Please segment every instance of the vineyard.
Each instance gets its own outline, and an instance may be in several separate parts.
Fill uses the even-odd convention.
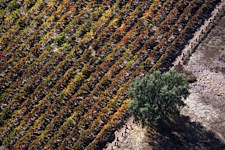
[[[155,69],[167,71],[198,28],[203,24],[220,0],[128,0],[104,0],[100,1],[86,0],[0,0],[0,102],[0,144],[10,149],[75,149],[79,150],[88,149],[101,149],[109,142],[113,140],[113,133],[122,126],[128,117],[127,108],[129,100],[126,94],[126,90],[135,77],[151,73]]]

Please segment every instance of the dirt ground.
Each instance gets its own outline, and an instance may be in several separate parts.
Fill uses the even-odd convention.
[[[225,144],[225,15],[216,25],[207,36],[201,43],[191,57],[187,65],[185,65],[185,68],[193,73],[197,78],[197,82],[191,84],[190,94],[189,98],[185,102],[187,103],[187,107],[184,108],[183,113],[191,117],[191,121],[201,122],[204,127],[208,130],[214,132]]]
[[[149,142],[149,140],[147,134],[147,129],[142,127],[138,125],[133,123],[133,117],[129,118],[126,124],[120,130],[115,133],[115,140],[111,143],[108,144],[106,150],[147,150],[151,149],[151,147],[148,142]]]
[[[197,77],[197,81],[190,85],[190,96],[185,101],[186,105],[182,111],[182,117],[180,121],[175,123],[171,127],[158,132],[143,129],[139,126],[128,121],[128,128],[124,136],[125,129],[120,130],[116,135],[117,139],[112,143],[108,145],[107,149],[128,150],[140,150],[163,149],[208,149],[225,150],[225,14],[215,25],[200,43],[195,51],[184,66],[185,69],[193,73]]]

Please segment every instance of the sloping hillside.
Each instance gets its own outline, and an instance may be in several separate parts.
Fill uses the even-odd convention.
[[[172,63],[179,54],[193,34],[210,14],[215,6],[221,0],[146,0],[142,1],[134,0],[118,0],[88,1],[80,0],[74,1],[70,0],[0,0],[0,72],[0,141],[6,148],[13,149],[102,149],[108,141],[113,140],[113,134],[124,122],[127,117],[127,105],[129,101],[126,94],[126,90],[130,83],[135,77],[145,75],[155,69],[168,70]]]

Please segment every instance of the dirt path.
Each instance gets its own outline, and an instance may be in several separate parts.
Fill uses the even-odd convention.
[[[213,92],[213,89],[217,89],[211,87],[212,91],[204,91],[204,87],[201,89],[203,93],[199,95],[197,90],[199,86],[195,88],[195,85],[192,85],[191,93],[192,93],[186,101],[188,106],[182,111],[183,114],[188,115],[192,118],[192,121],[198,121],[203,122],[207,129],[211,129],[211,125],[216,122],[220,120],[220,122],[216,123],[213,130],[214,132],[216,129],[216,125],[220,124],[218,129],[216,133],[221,140],[224,140],[225,133],[220,133],[218,132],[221,128],[225,131],[224,126],[225,128],[225,120],[224,113],[225,115],[225,110],[221,111],[215,108],[210,105],[206,105],[200,102],[202,97],[204,92],[209,92]],[[151,150],[153,147],[148,144],[148,140],[145,135],[146,133],[146,129],[143,129],[139,126],[132,123],[133,118],[129,118],[125,126],[117,132],[115,134],[115,140],[111,143],[108,144],[106,150],[113,150],[111,149],[120,150],[132,149],[135,150]],[[182,50],[182,55],[177,58],[174,64],[178,64],[178,62],[185,65],[186,60],[190,57],[192,53],[194,53],[200,42],[202,41],[213,26],[218,20],[219,16],[223,14],[225,6],[225,0],[223,0],[215,9],[212,13],[211,17],[207,20],[205,22],[201,27],[194,35],[192,39],[190,40],[188,45]],[[213,85],[220,88],[220,86],[214,84],[213,80],[208,86]],[[185,66],[188,70],[192,70],[191,63],[190,66]],[[225,81],[225,78],[218,76],[218,80],[221,79]],[[224,87],[218,90],[225,91]],[[222,105],[225,106],[225,101],[222,101]],[[199,80],[203,77],[197,76]],[[197,53],[195,57],[199,57]],[[225,96],[221,99],[225,100]],[[198,61],[198,58],[193,60]],[[198,68],[195,73],[199,71]],[[203,84],[201,86],[205,86],[207,85]],[[212,97],[216,95],[211,95]],[[210,76],[213,77],[213,74]],[[225,87],[225,83],[223,84]],[[200,65],[202,64],[197,64]],[[194,66],[197,67],[199,66]],[[204,81],[206,80],[201,80]]]
[[[133,123],[133,117],[129,118],[126,124],[119,131],[115,133],[116,138],[115,139],[113,142],[108,144],[106,150],[120,150],[118,149],[125,150],[149,150],[150,148],[147,137],[145,136],[146,130],[146,128],[141,128],[140,126]]]

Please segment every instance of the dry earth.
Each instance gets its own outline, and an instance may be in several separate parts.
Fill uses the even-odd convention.
[[[146,137],[147,129],[145,128],[140,128],[142,127],[138,125],[133,123],[133,117],[129,118],[126,124],[126,126],[124,125],[119,131],[115,133],[115,140],[111,143],[108,144],[106,150],[114,150],[112,149],[119,150],[147,150],[152,149],[148,142],[149,140],[147,135]]]
[[[117,137],[113,143],[108,144],[107,149],[112,149],[123,150],[127,149],[139,150],[162,149],[217,149],[215,150],[225,149],[225,21],[224,10],[223,12],[223,16],[220,21],[215,23],[215,25],[195,50],[195,51],[184,66],[185,69],[193,73],[197,78],[197,82],[191,84],[190,89],[191,95],[184,101],[187,105],[182,111],[183,117],[181,122],[173,125],[175,126],[162,132],[147,131],[139,126],[134,124],[129,120],[127,124],[128,129],[122,128],[119,132],[115,133]],[[207,24],[196,33],[196,37],[200,37],[201,29],[206,30]],[[185,48],[190,49],[191,44]],[[125,129],[127,133],[124,137]],[[195,37],[191,40],[196,41]]]
[[[208,35],[201,43],[196,50],[197,51],[193,54],[185,68],[193,73],[197,77],[197,81],[191,85],[191,93],[189,97],[185,102],[187,103],[187,107],[182,112],[190,117],[192,121],[201,122],[204,127],[209,130],[217,134],[220,138],[225,144],[225,16],[216,25],[211,31]]]

